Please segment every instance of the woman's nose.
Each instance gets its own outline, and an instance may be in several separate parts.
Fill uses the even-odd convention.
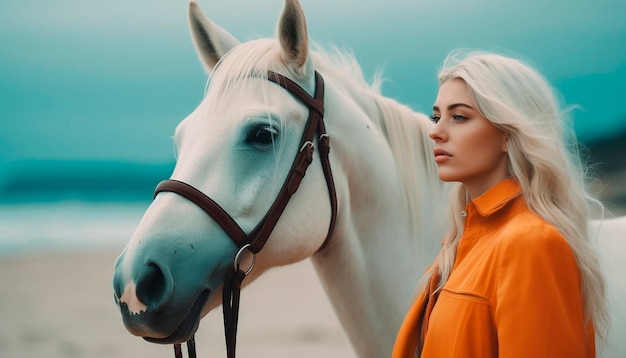
[[[444,141],[447,139],[447,135],[445,131],[444,125],[440,119],[439,121],[435,122],[433,122],[432,126],[429,132],[429,137],[433,140],[437,142],[438,141]]]

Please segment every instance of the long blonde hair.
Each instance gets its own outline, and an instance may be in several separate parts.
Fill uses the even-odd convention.
[[[582,294],[584,298],[587,318],[593,321],[597,336],[604,341],[608,328],[608,320],[605,283],[594,243],[598,233],[592,233],[589,224],[594,208],[603,210],[602,204],[588,192],[588,174],[580,157],[573,130],[565,124],[566,114],[561,110],[554,92],[544,77],[520,60],[495,54],[457,50],[447,57],[439,74],[440,85],[453,77],[463,79],[467,84],[470,95],[480,113],[497,127],[508,134],[509,173],[518,180],[529,209],[557,228],[569,243],[576,257],[582,280]],[[435,260],[441,278],[437,289],[441,289],[448,279],[455,259],[456,249],[464,229],[464,220],[459,214],[469,203],[469,196],[463,184],[457,184],[456,190],[452,190],[450,219],[451,228],[444,240],[441,250]],[[430,266],[417,288],[423,289],[432,276],[434,264]]]

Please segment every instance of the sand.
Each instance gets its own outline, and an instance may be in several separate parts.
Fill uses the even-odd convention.
[[[40,358],[73,357],[169,357],[174,358],[172,346],[151,344],[129,334],[125,329],[113,300],[111,283],[113,263],[121,249],[97,251],[91,250],[20,254],[16,256],[0,258],[0,357]],[[237,350],[237,357],[355,357],[308,260],[294,265],[272,270],[243,290],[242,297]],[[225,357],[221,310],[216,310],[204,318],[196,335],[198,357]]]

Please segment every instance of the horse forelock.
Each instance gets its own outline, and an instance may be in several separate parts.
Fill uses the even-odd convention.
[[[237,96],[237,88],[245,88],[248,80],[252,78],[258,78],[267,79],[267,70],[280,71],[286,68],[281,59],[281,52],[279,43],[273,39],[257,39],[242,44],[233,49],[218,62],[210,78],[207,87],[207,92],[213,89],[216,94],[227,96]],[[325,78],[330,77],[336,82],[348,88],[368,89],[375,94],[380,94],[378,76],[371,86],[364,78],[359,64],[352,53],[345,50],[341,50],[336,47],[327,50],[312,42],[312,49],[310,55],[315,67]],[[226,96],[220,99],[228,99]]]
[[[255,78],[267,79],[267,70],[275,70],[277,59],[280,55],[279,49],[275,45],[275,41],[267,39],[260,39],[253,41],[244,43],[234,48],[218,61],[209,78],[207,83],[205,95],[209,95],[219,102],[237,97],[242,89],[250,88],[248,81]]]

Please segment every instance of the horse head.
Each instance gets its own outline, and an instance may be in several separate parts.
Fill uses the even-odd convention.
[[[194,41],[200,58],[212,78],[202,104],[176,128],[174,139],[177,151],[177,162],[171,178],[190,184],[211,198],[247,233],[253,230],[269,210],[283,184],[295,155],[310,110],[281,87],[267,80],[269,70],[290,78],[311,94],[315,87],[315,76],[313,62],[309,54],[306,26],[302,10],[296,1],[286,1],[278,25],[278,41],[258,40],[240,44],[236,39],[206,18],[194,1],[189,4],[189,20]],[[185,198],[170,192],[160,192],[149,207],[124,251],[116,262],[114,282],[115,293],[125,325],[130,332],[155,342],[172,343],[187,340],[197,328],[199,319],[220,303],[220,291],[226,270],[232,270],[233,259],[240,248],[217,223],[197,206]],[[246,282],[250,282],[269,267],[292,263],[310,256],[322,246],[330,225],[331,207],[326,184],[320,160],[313,160],[306,177],[272,232],[271,239],[256,259],[254,269]]]

